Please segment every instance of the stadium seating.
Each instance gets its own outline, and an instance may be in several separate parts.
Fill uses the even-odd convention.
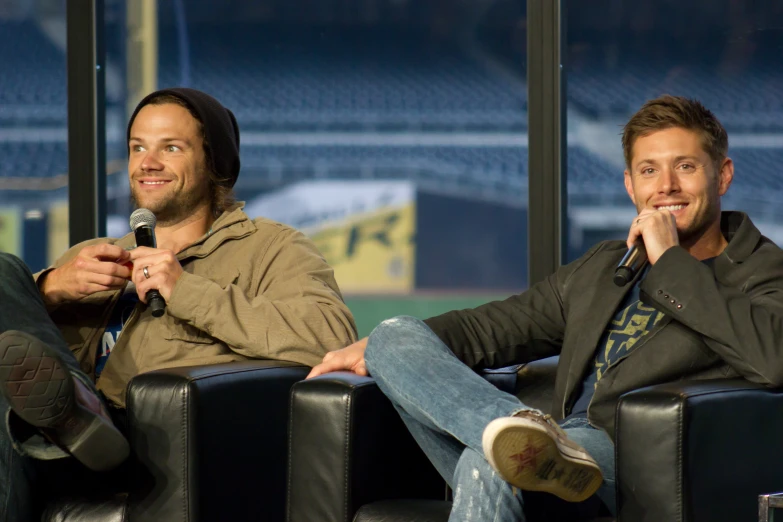
[[[432,188],[444,183],[470,193],[523,199],[527,195],[528,151],[526,147],[498,146],[425,146],[293,145],[244,145],[241,150],[243,174],[241,180],[254,188],[266,190],[278,188],[293,182],[311,179],[408,179]],[[10,178],[31,178],[31,188],[37,187],[36,181],[67,173],[67,148],[65,142],[0,142],[0,180]],[[736,172],[731,196],[749,198],[783,193],[783,180],[778,175],[778,166],[783,164],[783,148],[732,148],[729,155],[735,160]],[[568,150],[568,191],[573,196],[614,195],[624,199],[624,191],[621,181],[622,169],[607,162],[580,146],[570,146]],[[119,159],[125,151],[113,147],[108,157]]]
[[[773,201],[777,201],[783,193],[783,179],[780,175],[780,169],[783,164],[783,148],[730,148],[730,154],[735,164],[735,175],[731,190],[734,195],[761,198]]]
[[[63,141],[0,141],[0,180],[11,178],[27,178],[33,181],[40,180],[66,174],[68,170],[68,156],[67,143]],[[107,161],[126,160],[125,146],[113,144],[107,148]]]
[[[501,73],[452,42],[418,30],[350,29],[339,26],[303,28],[233,24],[228,40],[225,24],[189,26],[188,43],[191,84],[214,94],[236,112],[243,132],[340,131],[411,131],[519,133],[525,131],[527,102],[523,71],[516,71],[519,81]],[[254,188],[269,189],[302,179],[404,178],[435,186],[445,180],[459,189],[519,198],[527,193],[527,148],[514,146],[390,145],[380,138],[374,145],[317,144],[263,145],[263,139],[242,144],[243,182],[252,179]],[[722,119],[731,132],[783,132],[782,68],[765,66],[763,58],[755,60],[742,74],[720,73],[715,63],[692,67],[674,63],[638,64],[623,57],[622,65],[603,63],[599,53],[579,55],[569,69],[568,103],[590,117],[619,122],[646,99],[665,91],[697,95]],[[16,128],[65,128],[66,120],[65,56],[32,21],[0,20],[0,131],[9,134]],[[66,144],[29,140],[0,140],[0,178],[44,179],[67,172]],[[783,157],[783,147],[766,148],[731,148],[738,172],[732,195],[751,197],[761,189],[768,195],[783,190],[783,185],[776,173]],[[607,193],[622,196],[622,186],[617,183],[620,169],[590,151],[572,144],[568,151],[568,189],[573,197]],[[176,26],[163,24],[160,31],[160,85],[180,84],[183,63]],[[122,31],[107,30],[107,47],[114,64],[122,64]],[[124,148],[113,143],[111,157],[122,157]],[[523,67],[517,56],[512,68]]]
[[[513,71],[520,79],[515,81],[464,52],[459,45],[421,31],[390,31],[381,29],[303,28],[233,24],[229,40],[226,25],[194,25],[188,31],[189,72],[192,84],[213,93],[236,112],[244,129],[382,129],[517,130],[526,128],[527,98],[523,70]],[[569,67],[568,98],[572,105],[595,117],[626,116],[647,99],[668,91],[697,97],[714,110],[730,131],[783,130],[783,98],[779,94],[783,71],[774,60],[759,59],[741,71],[723,72],[719,64],[703,65],[674,61],[651,64],[641,59],[608,66],[597,51],[592,55],[578,56]],[[0,125],[9,122],[64,124],[66,116],[66,81],[65,56],[32,21],[2,20],[0,24]],[[175,26],[165,25],[160,28],[160,85],[181,84],[182,54]],[[115,30],[106,32],[111,61],[121,65],[123,48]],[[523,67],[517,59],[513,68]]]
[[[0,142],[0,179],[7,178],[47,178],[67,173],[68,167],[67,142]]]
[[[387,32],[375,29],[350,31],[298,30],[238,25],[231,28],[232,38],[227,40],[225,26],[200,26],[189,33],[192,82],[209,92],[234,109],[243,128],[432,128],[463,129],[480,128],[503,129],[526,127],[526,90],[522,81],[516,83],[493,74],[479,63],[468,58],[454,44],[417,33]],[[160,52],[161,85],[176,85],[180,79],[180,61],[174,27],[162,29],[160,48],[171,52]]]
[[[756,65],[739,72],[721,73],[720,68],[673,62],[654,66],[639,60],[635,63],[610,68],[603,65],[600,60],[589,60],[583,63],[575,63],[569,72],[568,101],[594,117],[616,116],[625,117],[635,111],[645,101],[665,93],[675,94],[697,98],[713,111],[729,131],[783,131],[783,99],[780,95],[780,87],[783,83],[783,69],[777,66]]]
[[[65,55],[52,44],[31,21],[7,21],[0,21],[0,125],[7,122],[42,124],[57,124],[64,125],[66,120],[66,68]]]

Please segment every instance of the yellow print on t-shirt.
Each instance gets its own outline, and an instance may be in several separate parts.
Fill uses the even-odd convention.
[[[649,333],[656,324],[662,319],[664,314],[651,307],[646,306],[637,300],[618,314],[608,325],[604,335],[605,343],[603,349],[599,351],[595,361],[597,375],[596,386],[606,370],[630,352],[635,344],[645,335]]]

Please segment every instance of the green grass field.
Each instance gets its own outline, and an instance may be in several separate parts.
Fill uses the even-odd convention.
[[[370,297],[350,296],[345,299],[355,318],[360,338],[368,335],[377,324],[385,319],[401,315],[407,315],[423,319],[455,309],[472,308],[493,300],[504,299],[509,294],[498,295],[442,296],[438,297],[432,296],[374,296]]]

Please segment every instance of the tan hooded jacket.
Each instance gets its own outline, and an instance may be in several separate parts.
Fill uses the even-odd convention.
[[[174,288],[162,317],[154,318],[145,304],[139,302],[120,334],[96,385],[115,404],[124,406],[127,382],[138,374],[167,367],[215,364],[254,358],[287,360],[310,366],[319,363],[327,352],[341,348],[356,340],[356,328],[352,315],[343,300],[331,268],[308,238],[293,228],[267,219],[250,220],[240,208],[224,212],[214,223],[212,230],[177,255],[184,271]],[[93,377],[97,351],[113,308],[122,293],[118,290],[97,293],[76,301],[62,304],[50,310],[50,314],[85,373]],[[36,275],[38,282],[49,271],[70,261],[86,246],[108,242],[132,249],[136,242],[132,233],[120,239],[102,238],[84,242],[71,248],[49,269]]]

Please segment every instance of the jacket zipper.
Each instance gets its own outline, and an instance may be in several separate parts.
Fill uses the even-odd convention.
[[[128,319],[126,323],[122,328],[115,342],[115,348],[118,346],[123,334],[127,328],[131,325],[133,321],[137,318],[138,314],[139,305],[141,301],[134,306],[134,309]]]
[[[121,294],[121,290],[111,297],[109,305],[106,309],[105,314],[102,318],[101,325],[99,328],[95,328],[89,338],[85,340],[84,344],[82,345],[87,352],[87,361],[92,370],[89,372],[92,379],[95,380],[95,363],[97,356],[98,345],[102,342],[102,338],[114,307],[118,301]],[[94,343],[95,345],[95,350],[92,350]]]
[[[121,329],[113,347],[112,352],[116,349],[119,344],[122,335],[126,329],[138,315],[139,302],[134,307],[134,309],[125,325]],[[110,309],[111,310],[104,325],[101,327],[100,334],[101,338],[105,334],[107,325],[111,315],[114,311],[114,307],[121,298],[127,287],[127,282],[126,285],[118,294],[118,296]],[[108,366],[111,355],[106,363]]]

